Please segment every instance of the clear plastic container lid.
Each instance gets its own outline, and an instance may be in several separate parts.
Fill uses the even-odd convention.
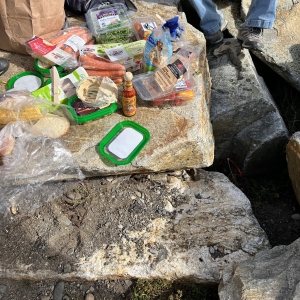
[[[128,14],[127,8],[124,4],[119,3],[113,4],[100,8],[94,8],[89,10],[85,15],[88,27],[92,33],[96,36],[102,33],[115,32],[113,33],[122,35],[129,34],[133,27],[132,22]]]
[[[151,101],[168,96],[174,94],[188,90],[197,91],[197,86],[193,77],[192,76],[184,78],[180,80],[170,89],[164,92],[156,81],[154,75],[156,73],[148,73],[146,74],[142,74],[134,76],[132,82],[135,89],[137,93],[142,100]]]

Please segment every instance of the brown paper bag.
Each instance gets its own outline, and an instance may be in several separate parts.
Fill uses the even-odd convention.
[[[25,49],[24,43],[35,35],[40,36],[46,35],[51,33],[55,33],[61,30],[65,21],[64,0],[14,0],[4,1],[0,0],[0,49],[24,54],[28,54]]]

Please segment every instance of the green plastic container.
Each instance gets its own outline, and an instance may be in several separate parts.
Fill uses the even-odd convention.
[[[34,62],[34,66],[36,70],[37,71],[45,77],[51,77],[51,75],[50,71],[52,67],[52,66],[44,68],[45,67],[40,66],[41,62],[37,59],[35,59]],[[56,65],[56,66],[58,73],[62,73],[64,71],[63,67]]]
[[[44,78],[40,73],[33,71],[25,71],[27,72],[20,73],[13,77],[9,79],[9,80],[7,84],[7,89],[10,90],[14,88],[25,88],[32,92],[44,86]]]
[[[71,114],[72,119],[80,124],[82,124],[93,120],[98,119],[113,113],[118,109],[118,105],[117,103],[113,103],[109,106],[105,108],[101,109],[98,110],[89,114],[82,116],[77,115],[76,111],[75,110],[72,106],[72,103],[77,100],[79,99],[76,94],[68,99],[67,105],[69,106],[68,108]]]
[[[130,120],[126,120],[119,123],[114,127],[109,132],[100,142],[98,146],[98,150],[100,154],[104,157],[108,159],[117,165],[125,165],[130,163],[140,152],[148,142],[150,139],[150,134],[148,130],[140,125]]]

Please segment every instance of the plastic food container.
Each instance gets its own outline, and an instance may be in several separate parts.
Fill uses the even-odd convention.
[[[7,85],[8,89],[19,88],[25,88],[31,92],[35,91],[44,86],[44,80],[43,76],[39,73],[34,71],[28,71],[17,74],[8,81]]]
[[[53,66],[48,66],[44,63],[37,59],[34,60],[34,65],[35,69],[45,77],[51,77],[50,71],[52,67]],[[56,65],[57,70],[59,74],[63,72],[64,71],[63,67]],[[61,75],[60,77],[62,77]]]
[[[150,16],[148,17],[137,17],[133,19],[134,26],[136,33],[142,41],[143,40],[147,40],[150,35],[155,28],[157,28],[156,19]]]
[[[140,152],[148,142],[150,139],[150,134],[148,130],[140,125],[130,120],[126,120],[119,123],[114,127],[109,132],[100,142],[98,148],[100,154],[112,162],[118,165],[124,165],[130,163]]]
[[[137,38],[133,26],[132,21],[128,15],[127,9],[124,4],[119,3],[117,4],[112,4],[99,9],[97,8],[89,9],[85,16],[89,30],[91,31],[97,42],[102,44],[111,43],[128,43],[136,40]]]
[[[81,124],[97,119],[98,119],[111,114],[115,112],[118,108],[118,104],[117,103],[113,103],[109,106],[105,108],[101,109],[98,109],[93,112],[83,115],[78,115],[75,110],[74,105],[75,102],[78,101],[82,102],[76,95],[69,98],[67,103],[71,116],[72,119],[78,123]]]
[[[175,86],[167,91],[163,91],[157,83],[154,78],[154,73],[143,74],[134,76],[133,81],[133,85],[137,93],[141,100],[148,101],[154,106],[159,106],[164,104],[175,105],[180,105],[185,104],[194,99],[194,96],[197,89],[197,86],[193,77],[183,79],[177,82]]]

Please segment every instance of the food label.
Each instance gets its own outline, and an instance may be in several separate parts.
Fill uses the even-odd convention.
[[[180,80],[175,84],[175,88],[178,89],[186,89],[187,87],[186,82],[184,80]]]
[[[101,12],[95,17],[97,17],[99,25],[101,29],[105,29],[108,25],[116,24],[120,23],[120,18],[117,10],[109,10]]]
[[[28,42],[28,44],[32,51],[48,59],[54,63],[58,65],[61,65],[69,59],[72,56],[54,45],[50,45],[44,42],[45,41],[41,38],[35,37],[37,38],[35,38]]]
[[[115,47],[108,49],[105,50],[106,55],[108,56],[111,61],[120,63],[120,64],[124,65],[126,69],[133,67],[133,70],[137,70],[141,69],[141,62],[146,41],[142,40],[141,40],[134,42],[120,46]]]
[[[142,22],[141,25],[144,31],[153,30],[157,27],[155,22],[148,22],[146,23]]]
[[[131,116],[135,115],[136,111],[136,96],[135,96],[128,98],[127,98],[123,96],[122,99],[122,106],[123,112],[125,116]]]
[[[186,72],[187,71],[183,63],[178,59],[176,59],[173,63],[169,64],[168,65],[157,70],[155,74],[155,80],[163,91],[165,91],[169,89],[177,83],[178,81]]]
[[[83,46],[85,43],[85,41],[81,38],[79,36],[73,35],[64,43],[67,45],[71,47],[74,51],[75,52],[77,52],[81,46]]]

